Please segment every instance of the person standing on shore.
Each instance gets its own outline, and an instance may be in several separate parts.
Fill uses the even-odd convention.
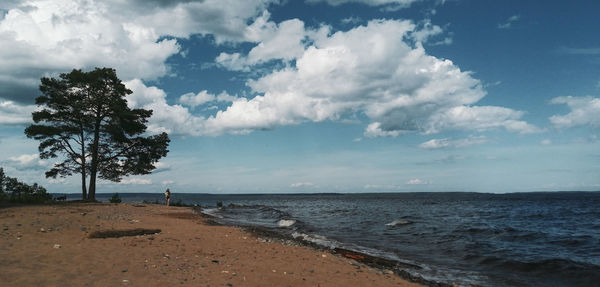
[[[170,204],[170,202],[171,194],[170,189],[166,188],[168,189],[165,192],[165,201],[167,206],[171,205]]]

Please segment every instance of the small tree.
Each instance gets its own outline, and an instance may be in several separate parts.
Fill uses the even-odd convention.
[[[82,200],[95,200],[97,177],[112,181],[119,182],[123,176],[139,174],[148,174],[155,168],[154,164],[168,153],[167,149],[170,139],[166,133],[147,137],[141,136],[146,130],[147,119],[153,114],[151,110],[129,108],[125,97],[133,92],[124,86],[114,70],[109,68],[97,68],[86,73],[75,69],[69,73],[61,74],[59,78],[41,78],[40,91],[44,94],[36,99],[36,104],[43,108],[32,114],[34,123],[25,129],[25,135],[40,141],[39,148],[40,158],[44,159],[62,157],[63,161],[55,165],[46,173],[46,177],[65,177],[77,173],[81,174]],[[89,188],[86,189],[86,181],[89,176]]]

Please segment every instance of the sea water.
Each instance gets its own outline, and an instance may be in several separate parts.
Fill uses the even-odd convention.
[[[475,193],[420,193],[245,195],[174,194],[172,200],[204,206],[204,211],[223,224],[247,226],[259,226],[318,244],[326,248],[344,248],[402,262],[401,269],[428,280],[463,286],[477,285],[488,286],[600,286],[600,192],[541,192],[535,193],[491,194]],[[120,194],[125,202],[152,201],[162,199],[161,194]],[[217,202],[222,202],[225,208],[215,208]]]

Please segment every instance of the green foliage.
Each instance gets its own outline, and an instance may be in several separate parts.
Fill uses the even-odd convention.
[[[40,141],[39,148],[40,158],[45,159],[61,157],[63,161],[56,164],[46,173],[46,177],[64,177],[81,173],[82,183],[82,200],[95,200],[96,178],[119,182],[123,176],[149,174],[155,167],[155,163],[167,154],[170,140],[166,133],[152,136],[141,136],[145,133],[147,120],[152,114],[151,110],[128,108],[126,96],[132,93],[118,78],[114,69],[97,67],[94,71],[84,72],[75,69],[69,73],[63,73],[57,78],[42,78],[40,88],[43,95],[35,100],[40,109],[32,114],[34,123],[24,130],[27,137]],[[86,181],[89,176],[89,188],[86,188]]]
[[[118,193],[116,193],[109,199],[110,203],[121,203],[122,201]]]
[[[0,167],[0,202],[21,203],[40,203],[47,202],[52,200],[52,196],[48,194],[45,188],[35,183],[31,186],[19,181],[15,178],[9,177],[4,174],[3,168]]]

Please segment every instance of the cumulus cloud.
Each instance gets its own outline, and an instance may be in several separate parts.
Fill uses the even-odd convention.
[[[148,123],[148,132],[155,133],[166,132],[170,134],[181,135],[201,135],[204,124],[204,118],[195,116],[190,113],[189,109],[181,105],[169,105],[166,100],[166,94],[163,90],[156,87],[148,87],[139,79],[135,79],[130,81],[124,82],[127,88],[131,89],[133,93],[127,96],[128,104],[129,108],[141,108],[153,110],[153,114]]]
[[[0,88],[0,95],[7,99],[29,103],[36,94],[36,86],[41,76],[54,74],[58,71],[63,72],[74,68],[91,68],[97,66],[108,66],[116,68],[120,76],[126,78],[138,77],[153,79],[164,75],[169,70],[164,62],[170,56],[179,52],[179,45],[173,39],[159,39],[160,35],[152,26],[145,26],[137,23],[122,11],[114,10],[113,3],[91,1],[40,0],[27,2],[27,6],[21,6],[10,9],[0,22],[0,40],[3,44],[0,54]]]
[[[225,132],[238,131],[248,132],[260,129],[270,129],[280,125],[298,124],[307,121],[338,120],[343,114],[361,112],[372,120],[365,132],[366,137],[395,136],[409,132],[436,133],[440,131],[453,129],[483,131],[500,128],[522,133],[539,132],[537,128],[519,119],[525,114],[508,108],[491,106],[472,106],[486,95],[479,80],[474,79],[469,72],[462,71],[450,61],[428,55],[420,43],[431,36],[439,34],[439,27],[428,24],[416,25],[410,21],[382,20],[372,20],[365,26],[360,26],[348,31],[340,31],[333,34],[324,34],[328,29],[306,36],[311,40],[294,63],[254,80],[247,81],[248,86],[260,96],[236,101],[226,110],[218,112],[215,117],[207,120],[212,126]],[[241,54],[238,58],[248,57]]]
[[[295,59],[282,68],[246,83],[257,96],[253,98],[239,98],[231,96],[224,92],[216,96],[206,91],[182,95],[179,99],[179,104],[171,105],[166,102],[166,93],[161,89],[146,86],[141,79],[134,79],[126,82],[127,87],[134,91],[128,98],[130,107],[153,109],[154,113],[148,124],[150,133],[164,131],[172,134],[217,136],[225,133],[242,134],[310,121],[340,120],[346,114],[362,113],[371,120],[364,133],[366,137],[396,136],[410,132],[431,134],[446,130],[466,130],[483,131],[500,128],[521,133],[539,132],[538,128],[519,119],[525,114],[508,108],[492,106],[474,106],[485,94],[482,85],[467,72],[462,71],[450,61],[427,55],[420,42],[432,31],[420,35],[418,26],[410,21],[376,20],[348,31],[340,31],[330,35],[329,27],[322,27],[317,30],[305,30],[303,24],[296,20],[289,24],[304,31],[301,36],[311,41],[293,44],[303,50],[289,55],[263,53],[253,58],[251,54],[254,48],[246,55],[239,56],[245,60],[244,65],[252,65],[272,58]],[[280,33],[276,31],[286,25],[271,26],[268,15],[264,14],[254,27],[254,34],[247,37],[259,40],[267,34],[277,38]],[[232,102],[229,106],[209,117],[195,115],[189,110],[201,105],[212,104],[219,101]],[[275,51],[278,44],[260,41],[255,48],[261,47],[265,51]]]
[[[135,78],[150,80],[167,75],[170,71],[165,59],[180,52],[180,46],[173,37],[185,38],[195,34],[213,35],[216,43],[247,41],[248,24],[260,15],[274,0],[258,0],[236,1],[232,0],[178,1],[131,1],[109,0],[105,1],[34,0],[18,5],[9,5],[6,14],[0,20],[0,41],[2,45],[0,52],[0,98],[29,104],[37,94],[37,85],[41,76],[56,75],[74,68],[90,69],[97,66],[107,66],[115,68],[122,79],[129,80]]]
[[[25,154],[13,157],[9,157],[8,164],[19,170],[38,169],[44,169],[48,167],[48,163],[45,161],[40,159],[38,154]]]
[[[555,115],[550,117],[550,121],[556,128],[568,128],[578,126],[589,126],[595,128],[600,128],[600,98],[595,98],[590,96],[584,97],[575,97],[569,96],[567,97],[558,97],[551,100],[551,103],[556,104],[565,104],[569,107],[570,111],[568,114],[562,115]]]
[[[463,139],[454,140],[449,138],[437,139],[433,139],[423,143],[419,145],[420,148],[427,149],[431,149],[454,148],[458,148],[487,143],[488,141],[487,137],[483,136],[470,136],[470,137]]]
[[[275,60],[291,61],[301,55],[304,51],[304,41],[307,37],[315,32],[311,30],[306,30],[303,22],[297,19],[287,20],[277,24],[269,20],[270,14],[265,11],[261,17],[257,18],[255,22],[246,29],[246,37],[248,41],[257,43],[257,45],[251,49],[247,55],[242,55],[239,53],[222,53],[216,57],[215,62],[220,66],[227,69],[235,71],[250,71],[250,66],[264,63]]]
[[[192,93],[187,93],[183,95],[179,98],[179,102],[184,105],[186,105],[192,108],[202,105],[206,103],[217,101],[224,102],[233,102],[237,97],[231,96],[224,91],[218,95],[210,94],[206,89],[196,94]]]

